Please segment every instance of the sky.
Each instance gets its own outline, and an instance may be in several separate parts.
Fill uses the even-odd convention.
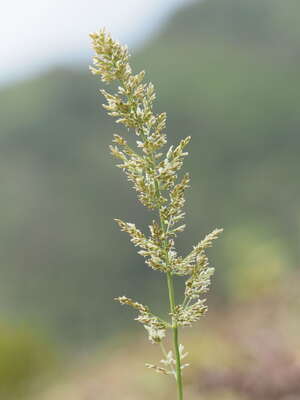
[[[132,47],[136,47],[140,45],[156,31],[160,28],[163,22],[179,7],[191,2],[191,0],[12,0],[8,1],[4,0],[1,5],[0,22],[0,33],[1,37],[0,46],[1,57],[0,70],[0,85],[10,84],[17,80],[26,78],[42,72],[58,64],[76,65],[80,62],[89,62],[91,53],[88,33],[106,27],[116,38]]]

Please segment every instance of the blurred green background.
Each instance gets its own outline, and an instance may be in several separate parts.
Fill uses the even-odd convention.
[[[189,338],[194,354],[201,345],[207,353],[199,351],[199,359],[214,359],[218,351],[234,353],[224,337],[214,339],[214,332],[231,317],[231,328],[253,314],[250,331],[262,326],[260,316],[276,315],[277,329],[270,330],[267,342],[276,336],[275,331],[284,326],[289,344],[299,329],[299,314],[292,312],[297,305],[297,285],[300,250],[300,187],[299,183],[300,117],[300,2],[296,0],[211,0],[204,2],[193,2],[178,10],[143,47],[133,54],[131,61],[135,71],[146,69],[147,78],[154,83],[158,95],[157,110],[168,112],[168,143],[175,143],[183,136],[192,135],[192,141],[184,168],[191,172],[192,188],[187,194],[187,229],[177,242],[184,255],[200,238],[217,226],[226,231],[210,253],[216,272],[210,300],[212,318],[201,323],[201,330]],[[104,360],[114,365],[105,385],[117,381],[128,367],[133,352],[130,337],[144,339],[143,332],[132,321],[131,314],[113,302],[112,297],[124,294],[150,304],[156,309],[165,309],[167,302],[165,284],[161,275],[146,268],[125,235],[119,232],[112,219],[118,217],[145,227],[152,217],[139,203],[108,151],[112,135],[120,130],[100,107],[103,100],[99,94],[100,81],[91,76],[86,65],[83,69],[56,68],[40,76],[0,89],[0,177],[1,181],[0,234],[0,304],[3,323],[0,327],[0,397],[23,399],[38,372],[69,369],[62,360],[84,356],[84,366],[71,373],[77,377]],[[144,392],[106,393],[102,386],[99,368],[99,386],[91,384],[93,396],[58,390],[46,399],[118,399],[153,398],[157,389],[164,398],[170,398],[169,385],[147,371],[133,385],[143,387]],[[295,399],[300,397],[300,391],[265,394],[228,389],[221,399]],[[189,377],[190,399],[202,398],[194,375]],[[142,362],[132,361],[133,374],[140,371]],[[214,388],[204,397],[214,399]],[[23,358],[26,368],[14,362]],[[110,357],[112,352],[117,358],[117,367]],[[254,347],[258,349],[264,343],[259,339]],[[122,340],[132,351],[122,349]],[[99,347],[99,354],[90,356]],[[278,338],[279,347],[285,341]],[[222,365],[222,355],[216,365]],[[226,333],[232,341],[233,333]]]

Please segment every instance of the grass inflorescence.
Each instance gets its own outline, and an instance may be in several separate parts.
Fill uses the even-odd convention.
[[[156,114],[153,110],[153,104],[156,96],[153,84],[144,82],[145,71],[134,74],[129,63],[129,53],[127,48],[111,38],[105,30],[90,35],[95,54],[90,72],[100,76],[102,81],[108,84],[116,81],[118,86],[114,94],[102,89],[101,91],[107,102],[103,105],[109,115],[116,118],[116,122],[125,126],[129,132],[136,135],[136,145],[133,149],[121,135],[114,135],[113,143],[110,147],[112,155],[119,160],[118,167],[123,170],[136,191],[139,201],[146,207],[153,211],[154,215],[147,234],[138,229],[135,224],[116,219],[120,229],[130,235],[132,243],[140,249],[139,254],[143,256],[149,267],[166,275],[170,310],[168,321],[154,314],[148,306],[139,303],[125,296],[121,296],[116,299],[123,305],[131,306],[138,314],[136,318],[146,329],[150,342],[161,346],[164,358],[159,364],[145,364],[159,373],[173,376],[176,380],[179,400],[183,399],[182,369],[189,365],[182,361],[187,355],[182,344],[179,344],[179,328],[190,326],[206,313],[207,307],[203,296],[208,290],[214,270],[209,264],[206,252],[223,229],[216,229],[196,245],[186,257],[179,256],[175,248],[174,238],[186,228],[182,221],[184,217],[185,191],[190,185],[189,174],[179,175],[184,159],[188,154],[185,149],[192,138],[189,136],[181,140],[177,146],[172,146],[164,150],[167,143],[166,129],[166,113]],[[185,277],[185,289],[180,303],[175,299],[174,280],[176,276]],[[173,350],[167,351],[163,345],[168,329],[173,332]]]

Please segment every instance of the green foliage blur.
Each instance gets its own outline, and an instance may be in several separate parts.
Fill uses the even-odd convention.
[[[206,2],[196,2],[179,11],[155,38],[131,58],[135,70],[146,69],[147,76],[155,85],[158,95],[157,110],[168,112],[168,135],[170,145],[187,134],[193,137],[185,167],[192,175],[192,188],[187,195],[187,232],[180,238],[179,245],[184,255],[206,233],[216,227],[225,227],[225,232],[211,253],[218,270],[211,297],[234,302],[255,297],[278,286],[287,273],[298,267],[300,226],[299,187],[300,65],[300,2],[295,0],[210,0]],[[46,323],[50,332],[68,343],[99,341],[131,321],[126,313],[111,298],[125,294],[160,309],[166,303],[165,286],[160,274],[147,269],[126,236],[114,225],[113,218],[121,218],[126,221],[138,221],[144,229],[152,216],[140,206],[120,171],[115,168],[108,150],[112,134],[120,131],[100,108],[103,101],[98,92],[101,83],[89,74],[88,67],[84,70],[58,68],[42,76],[1,91],[0,177],[1,181],[0,234],[0,296],[1,312]]]
[[[37,378],[42,379],[53,368],[56,363],[56,357],[53,350],[50,345],[41,334],[27,328],[26,329],[4,323],[0,323],[0,398],[8,400],[23,399],[32,389],[35,384]]]

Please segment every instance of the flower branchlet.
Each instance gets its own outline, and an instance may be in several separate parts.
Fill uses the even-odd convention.
[[[148,333],[149,339],[152,343],[159,343],[166,335],[166,330],[169,326],[167,322],[164,321],[160,318],[151,313],[148,307],[136,302],[129,298],[122,296],[115,299],[121,303],[119,304],[130,306],[138,311],[138,317],[135,319],[142,324],[143,324]]]
[[[90,72],[100,76],[102,81],[106,83],[117,82],[117,88],[114,94],[102,89],[101,92],[107,101],[103,106],[111,116],[115,117],[117,123],[124,126],[137,137],[134,150],[122,136],[115,134],[110,149],[113,156],[119,160],[117,166],[123,170],[136,191],[139,200],[143,205],[156,212],[156,217],[149,226],[149,233],[145,234],[132,223],[116,219],[121,230],[128,233],[133,244],[140,248],[139,254],[143,256],[148,266],[167,275],[170,304],[170,323],[166,322],[150,312],[149,308],[124,296],[116,298],[121,303],[133,307],[138,313],[136,320],[145,325],[151,343],[161,343],[165,337],[167,329],[174,329],[174,357],[172,352],[165,353],[165,359],[160,363],[164,366],[146,365],[160,373],[173,375],[177,379],[179,398],[183,398],[182,391],[181,370],[186,364],[182,365],[181,360],[187,355],[178,341],[178,327],[190,326],[206,313],[205,299],[200,297],[207,292],[214,269],[209,266],[206,251],[222,231],[222,229],[216,229],[196,245],[186,257],[178,256],[173,242],[177,235],[185,229],[184,219],[185,192],[190,183],[189,175],[178,176],[187,154],[186,147],[192,138],[189,136],[181,140],[177,146],[172,146],[165,150],[167,139],[165,132],[166,124],[166,114],[153,112],[153,103],[156,97],[153,83],[144,83],[145,71],[133,75],[127,47],[112,39],[105,30],[90,35],[95,54]],[[186,276],[184,297],[181,304],[175,304],[173,277],[177,276]]]
[[[167,354],[164,349],[163,347],[163,351],[165,358],[159,361],[163,365],[163,367],[159,365],[145,363],[146,367],[152,369],[161,374],[168,375],[173,375],[177,380],[176,373],[176,360],[171,349]],[[187,358],[188,353],[184,351],[184,347],[181,343],[179,346],[179,353],[181,364],[181,370],[189,366],[189,364],[187,363],[183,363],[182,361],[186,356]]]

